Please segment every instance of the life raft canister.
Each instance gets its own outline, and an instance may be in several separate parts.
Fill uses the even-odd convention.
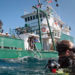
[[[42,27],[41,30],[42,32],[46,32],[46,28],[44,27]]]

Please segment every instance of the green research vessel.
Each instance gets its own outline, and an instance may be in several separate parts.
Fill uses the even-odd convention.
[[[0,33],[0,59],[13,59],[17,58],[15,59],[26,57],[30,57],[42,59],[57,58],[58,58],[58,52],[56,50],[55,44],[57,41],[64,40],[64,39],[69,40],[73,42],[74,42],[74,38],[71,36],[70,35],[70,27],[66,25],[65,24],[65,23],[61,21],[60,17],[56,14],[51,6],[45,6],[48,7],[44,10],[41,10],[41,6],[40,8],[38,8],[35,6],[32,7],[37,10],[31,13],[25,14],[22,16],[21,16],[25,21],[25,26],[23,27],[19,27],[15,29],[14,30],[16,34],[13,35],[10,30],[10,34],[11,33],[9,36],[7,32],[6,34]],[[32,41],[34,38],[38,40],[35,42]]]

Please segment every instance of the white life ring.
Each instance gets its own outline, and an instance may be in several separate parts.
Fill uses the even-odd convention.
[[[46,28],[44,27],[42,27],[41,30],[42,32],[46,32]]]

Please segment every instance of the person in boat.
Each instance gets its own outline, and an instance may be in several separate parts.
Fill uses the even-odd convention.
[[[3,29],[0,29],[0,33],[3,33]]]
[[[7,32],[6,34],[7,38],[9,35]]]
[[[75,69],[72,68],[75,68],[75,49],[74,45],[71,41],[65,40],[61,40],[63,41],[58,42],[56,47],[59,55],[59,60],[58,61],[60,65],[60,68],[70,68],[71,72],[71,74],[69,75],[75,75],[74,72],[75,74]]]
[[[3,23],[0,19],[0,33],[3,33],[3,28],[2,30]]]
[[[28,40],[29,45],[30,49],[34,48],[32,46],[32,37],[29,37]]]
[[[28,41],[29,43],[30,49],[35,49],[35,43],[40,41],[37,40],[39,39],[34,36],[30,36],[32,37],[29,37]]]
[[[29,37],[28,41],[29,43],[30,49],[34,49],[34,36],[30,36],[32,37]]]
[[[34,43],[40,42],[39,41],[37,37],[34,37]]]

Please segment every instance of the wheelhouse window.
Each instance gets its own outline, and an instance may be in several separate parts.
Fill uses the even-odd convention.
[[[30,17],[28,17],[28,21],[30,21]]]
[[[33,21],[35,18],[35,14],[33,17]]]
[[[30,20],[32,20],[32,16],[30,16]]]
[[[25,18],[25,22],[27,22],[27,18]]]
[[[34,16],[30,16],[25,18],[25,22],[36,19],[38,19],[38,15],[32,15]],[[39,14],[40,16],[40,18],[42,18],[46,16],[43,14]]]
[[[59,31],[55,31],[53,32],[54,36],[59,37],[60,37],[60,32]]]

